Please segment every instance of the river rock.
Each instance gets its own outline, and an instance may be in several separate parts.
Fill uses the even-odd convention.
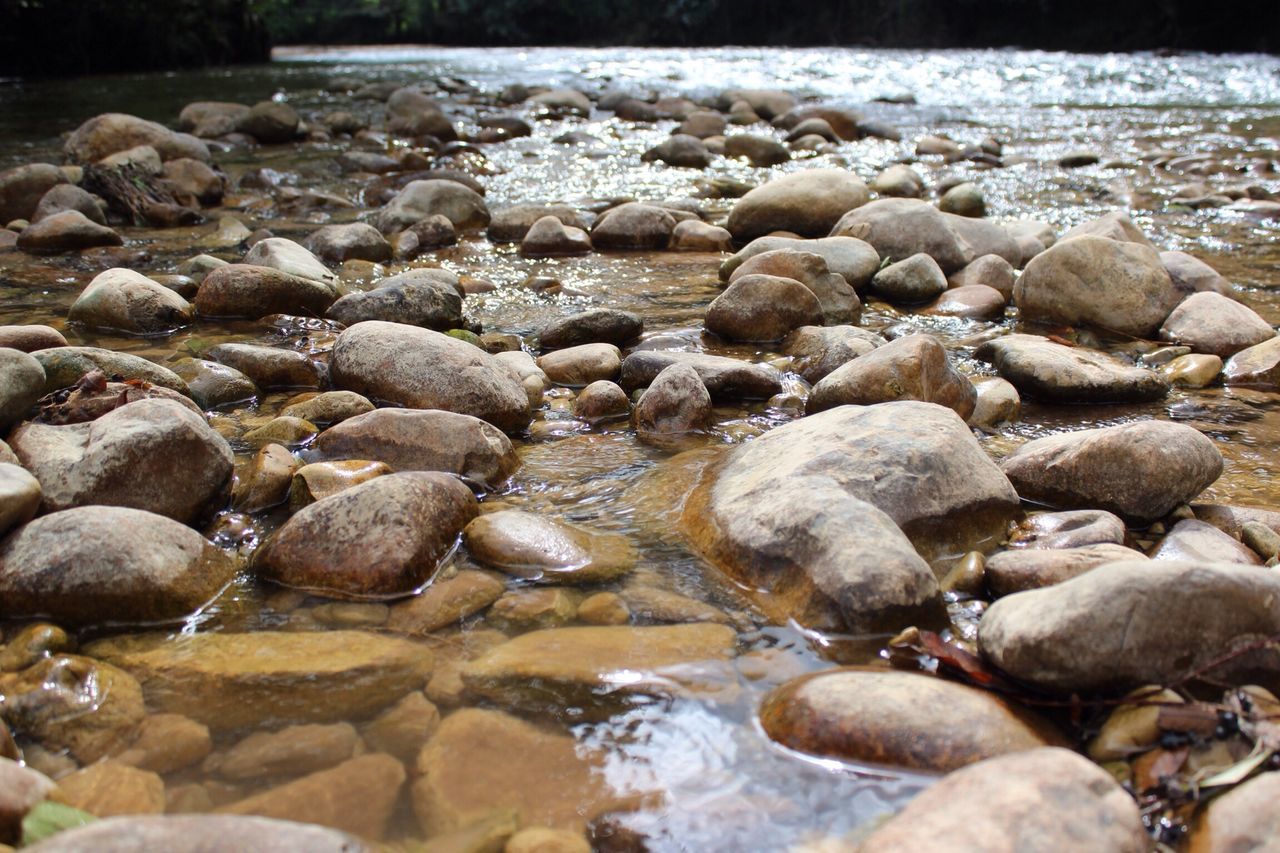
[[[570,591],[560,588],[528,588],[522,587],[507,591],[495,601],[485,616],[486,623],[501,631],[515,633],[562,626],[576,619],[577,595]]]
[[[284,447],[277,444],[267,444],[258,450],[252,459],[238,470],[232,492],[232,507],[241,512],[256,512],[282,503],[287,499],[293,476],[302,463]]]
[[[575,228],[585,231],[591,227],[591,222],[588,216],[570,205],[558,204],[519,204],[494,211],[487,229],[487,236],[493,242],[521,242],[533,224],[547,216],[555,217],[568,228]]]
[[[634,409],[633,420],[638,438],[654,440],[705,430],[711,427],[713,419],[712,399],[695,368],[687,363],[675,362],[662,369],[644,392]]]
[[[988,588],[996,597],[1032,589],[1036,589],[1064,582],[1108,563],[1127,560],[1146,560],[1144,554],[1119,544],[1101,543],[1076,547],[1053,549],[1029,548],[1005,551],[987,556],[983,573]]]
[[[35,805],[48,798],[58,785],[42,773],[9,758],[0,758],[0,843],[15,844],[21,839],[23,818]]]
[[[811,169],[777,178],[749,192],[737,202],[731,212],[726,226],[736,240],[745,241],[777,231],[789,231],[804,237],[825,237],[845,213],[868,203],[869,192],[865,184],[854,173],[839,169]]]
[[[35,325],[0,325],[0,348],[14,349],[28,353],[43,349],[67,346],[67,342],[62,333],[46,325],[33,324]]]
[[[917,171],[907,165],[899,163],[889,166],[876,176],[871,185],[871,189],[880,197],[920,198],[924,195],[925,187],[924,180]]]
[[[826,237],[809,240],[772,236],[756,238],[720,266],[719,274],[721,281],[728,281],[740,266],[750,258],[763,253],[784,249],[794,249],[806,253],[819,255],[826,261],[829,272],[841,276],[852,288],[861,289],[867,285],[880,266],[880,259],[875,249],[869,244],[861,240],[849,237]]]
[[[268,237],[253,244],[242,260],[243,264],[273,268],[290,275],[326,284],[336,295],[338,277],[333,273],[313,254],[303,246],[291,240],[277,237]]]
[[[592,531],[550,520],[531,513],[514,510],[503,510],[482,515],[468,524],[463,534],[468,552],[479,561],[508,573],[549,583],[582,584],[609,581],[629,571],[635,565],[637,554],[627,539],[620,534]]]
[[[43,196],[56,186],[69,183],[67,178],[58,166],[46,163],[29,163],[0,171],[0,222],[7,223],[20,219],[30,220]]]
[[[871,286],[889,301],[909,304],[926,302],[938,296],[947,290],[947,279],[935,260],[927,254],[919,253],[885,267],[872,278]]]
[[[213,208],[220,205],[225,193],[225,177],[205,163],[191,158],[177,158],[164,163],[162,169],[163,183],[173,190],[177,196],[194,200],[195,204]]]
[[[1209,802],[1208,806],[1199,812],[1193,824],[1187,848],[1190,853],[1221,853],[1225,851],[1267,850],[1280,832],[1280,818],[1271,806],[1280,792],[1280,774],[1264,772],[1234,787]]]
[[[299,388],[318,388],[321,384],[321,372],[315,363],[302,352],[278,347],[235,343],[216,345],[207,352],[208,357],[232,368],[249,377],[256,385],[264,390]]]
[[[55,254],[103,246],[123,246],[123,238],[109,227],[95,223],[77,210],[69,210],[47,216],[27,226],[18,236],[16,244],[21,251],[36,255]]]
[[[841,366],[887,343],[885,339],[871,331],[854,326],[839,325],[826,327],[816,326],[802,326],[783,339],[782,352],[794,359],[792,369],[813,385]]]
[[[215,362],[198,359],[185,358],[171,364],[172,369],[188,386],[191,397],[201,409],[210,410],[236,403],[241,403],[254,399],[259,393],[257,387],[249,377],[231,367]]]
[[[321,632],[200,633],[175,637],[165,634],[119,636],[94,642],[84,651],[132,673],[142,685],[149,708],[183,714],[219,732],[269,725],[311,722],[336,722],[373,715],[410,691],[419,690],[432,670],[432,653],[422,645],[362,631],[333,630]]]
[[[345,224],[325,226],[312,233],[307,239],[305,246],[313,253],[329,263],[340,264],[352,259],[374,262],[391,261],[392,247],[377,229],[367,223],[357,222]]]
[[[1152,244],[1136,225],[1122,211],[1116,211],[1080,224],[1070,229],[1059,238],[1059,242],[1078,237],[1087,236],[1099,237],[1121,242],[1129,242],[1151,248]]]
[[[599,249],[638,250],[661,250],[667,248],[676,224],[676,219],[669,210],[655,205],[629,202],[607,210],[596,221],[591,231],[591,239],[594,246]]]
[[[1014,266],[1000,255],[988,254],[977,258],[948,277],[948,285],[951,289],[979,285],[983,285],[998,291],[1006,301],[1012,298],[1015,280]]]
[[[539,345],[544,350],[561,349],[589,343],[607,343],[622,346],[639,337],[644,327],[642,318],[633,313],[616,309],[596,308],[551,321],[539,331]]]
[[[496,488],[519,467],[519,459],[509,439],[495,427],[475,417],[446,411],[384,408],[352,417],[324,431],[317,440],[316,448],[328,459],[363,459],[381,461],[397,471],[437,471],[455,474],[486,489]]]
[[[1040,336],[1015,334],[996,338],[980,345],[975,352],[975,357],[993,364],[1001,376],[1013,384],[1020,393],[1036,399],[1059,403],[1097,403],[1142,402],[1162,399],[1169,391],[1169,383],[1160,373],[1130,365],[1108,355],[1078,347],[1068,347]]]
[[[762,274],[750,274],[739,277],[708,306],[705,321],[707,330],[729,341],[778,341],[799,326],[823,323],[822,306],[814,292],[794,279]]]
[[[624,390],[614,382],[602,380],[590,384],[580,391],[574,401],[573,410],[576,416],[592,424],[607,420],[628,416],[631,410],[629,398]]]
[[[236,569],[231,560],[190,528],[152,513],[120,507],[86,506],[46,515],[21,527],[0,544],[0,593],[6,618],[44,616],[69,626],[170,621],[187,615],[207,604],[232,578]]]
[[[591,239],[585,230],[563,224],[559,218],[549,215],[541,218],[532,225],[521,241],[520,252],[522,256],[535,258],[569,256],[589,253],[592,248]]]
[[[799,281],[814,294],[820,305],[824,324],[857,323],[861,312],[861,303],[854,289],[840,276],[831,272],[823,256],[796,249],[780,249],[752,255],[733,271],[728,278],[730,285],[746,275],[761,274]]]
[[[1276,336],[1275,330],[1253,310],[1228,297],[1212,292],[1200,292],[1187,297],[1169,314],[1159,330],[1160,339],[1190,346],[1194,352],[1213,354],[1225,359],[1244,349],[1269,341]]]
[[[1187,354],[1173,359],[1161,368],[1161,373],[1174,387],[1189,388],[1203,388],[1215,382],[1223,370],[1223,359],[1215,355],[1199,354]]]
[[[81,293],[71,307],[68,316],[69,320],[89,327],[140,335],[167,335],[192,321],[192,306],[174,291],[130,269],[117,268],[105,271],[96,276]]]
[[[814,387],[807,404],[807,411],[812,413],[847,404],[867,405],[895,400],[916,400],[938,404],[953,409],[965,420],[972,414],[976,403],[976,391],[969,379],[952,366],[942,345],[932,335],[916,334],[897,339],[841,366],[820,380]]]
[[[1160,252],[1160,260],[1176,287],[1186,295],[1205,291],[1214,292],[1227,297],[1234,298],[1235,291],[1230,282],[1205,262],[1186,253],[1175,251]]]
[[[572,387],[582,387],[595,381],[617,379],[621,365],[621,352],[617,346],[607,343],[589,343],[553,351],[538,358],[536,364],[551,382]]]
[[[1263,389],[1273,389],[1280,386],[1280,338],[1272,337],[1263,342],[1239,351],[1226,362],[1222,372],[1223,381],[1228,385],[1259,387]]]
[[[1263,562],[1252,549],[1208,523],[1195,519],[1182,519],[1156,545],[1150,555],[1153,560],[1178,560],[1204,562],[1239,563],[1249,565],[1259,565]]]
[[[1017,505],[1017,495],[953,411],[933,404],[903,401],[866,407],[843,406],[787,424],[733,450],[718,474],[700,484],[686,504],[680,526],[699,552],[749,588],[772,590],[761,602],[773,618],[795,617],[806,624],[863,627],[933,607],[938,592],[936,578],[916,549],[928,556],[961,552],[976,543],[999,536]]]
[[[374,221],[376,226],[384,235],[400,231],[432,215],[442,215],[449,219],[457,230],[485,227],[491,219],[483,197],[475,191],[454,180],[416,180],[409,183],[381,209]]]
[[[499,577],[490,572],[465,570],[449,578],[435,580],[414,598],[393,605],[386,627],[390,631],[415,635],[425,635],[458,622],[489,607],[505,592],[505,585]]]
[[[202,417],[170,399],[146,399],[121,407],[89,423],[58,426],[30,423],[16,430],[8,440],[14,452],[40,481],[44,494],[42,506],[47,513],[92,504],[129,507],[155,512],[186,523],[194,519],[225,491],[232,469],[232,452],[226,441],[206,424]]]
[[[188,103],[179,113],[177,125],[179,130],[190,133],[201,138],[214,138],[236,132],[238,124],[250,112],[250,107],[240,103],[203,101]]]
[[[953,273],[970,263],[976,256],[973,247],[956,231],[956,225],[964,218],[942,213],[924,200],[906,198],[877,199],[842,216],[831,230],[831,235],[859,238],[873,246],[881,259],[900,260],[921,253],[933,258],[945,274]]]
[[[103,158],[96,164],[100,167],[112,170],[131,169],[151,177],[159,177],[163,170],[163,161],[158,151],[150,145],[138,145],[127,149],[122,150]]]
[[[708,252],[732,252],[732,235],[726,229],[698,220],[685,220],[676,224],[671,236],[670,248],[675,251]]]
[[[920,313],[934,316],[957,317],[979,320],[998,320],[1003,316],[1006,305],[1006,298],[993,288],[981,284],[951,288],[920,310]]]
[[[254,553],[253,568],[262,576],[285,585],[340,598],[392,597],[413,591],[427,581],[454,546],[463,527],[477,514],[477,504],[469,489],[454,476],[433,472],[409,472],[379,476],[301,509]]]
[[[1015,285],[1014,298],[1024,320],[1067,325],[1089,325],[1136,337],[1154,337],[1161,325],[1184,296],[1173,284],[1154,249],[1139,244],[1092,236],[1084,236],[1060,241],[1030,261]]]
[[[455,831],[493,815],[497,810],[513,810],[522,826],[547,826],[582,831],[587,822],[621,804],[600,773],[603,756],[592,750],[578,747],[573,737],[542,728],[499,711],[470,708],[449,715],[418,757],[417,768],[420,777],[412,785],[412,803],[424,836],[430,837]]]
[[[973,382],[977,396],[974,409],[968,420],[970,425],[994,433],[998,425],[1019,420],[1021,412],[1021,398],[1016,388],[1004,379],[996,377],[990,377]]]
[[[306,392],[290,399],[281,411],[281,415],[300,418],[316,424],[335,425],[351,418],[373,411],[375,406],[366,398],[353,392],[345,391],[330,391],[320,393]]]
[[[113,761],[106,761],[92,765],[60,779],[58,797],[63,804],[100,817],[163,813],[165,806],[165,784],[158,774],[123,765]]]
[[[15,463],[0,461],[0,537],[7,535],[9,531],[29,521],[35,514],[39,508],[42,496],[41,488],[38,480],[25,469]]]
[[[699,137],[685,133],[677,133],[644,152],[641,158],[642,162],[650,162],[659,161],[671,166],[683,168],[703,169],[710,165],[715,157]]]
[[[94,347],[67,347],[38,350],[31,353],[44,369],[45,377],[44,393],[50,393],[73,385],[90,372],[100,369],[108,378],[126,380],[140,380],[188,395],[189,390],[185,382],[169,369],[132,354]]]
[[[778,90],[754,89],[732,89],[724,92],[718,97],[717,103],[727,108],[736,101],[743,101],[761,118],[767,121],[783,116],[793,110],[797,104],[796,98],[788,93]]]
[[[462,299],[450,274],[442,270],[421,269],[409,271],[381,280],[373,290],[348,294],[332,304],[325,315],[348,326],[368,320],[375,320],[423,327],[443,331],[463,326]]]
[[[362,739],[374,750],[390,754],[405,762],[413,762],[427,741],[434,735],[440,724],[441,718],[438,708],[419,691],[408,695],[362,728]]]
[[[538,105],[548,112],[558,115],[570,114],[582,117],[590,116],[591,109],[591,101],[582,93],[573,89],[563,88],[548,91],[535,95],[528,100]]]
[[[1141,522],[1159,519],[1180,504],[1190,500],[1218,478],[1223,468],[1222,456],[1210,440],[1191,427],[1181,424],[1151,420],[1048,436],[1028,442],[1006,458],[1001,467],[1024,500],[1065,509],[1103,509]]]
[[[1064,748],[1042,748],[985,760],[947,775],[870,834],[858,847],[859,853],[891,853],[910,850],[927,850],[939,853],[966,853],[973,850],[1002,851],[1024,850],[1044,839],[1054,839],[1054,849],[1070,853],[1087,853],[1104,850],[1120,853],[1143,853],[1151,844],[1133,798],[1096,764]]]
[[[259,102],[250,108],[237,123],[236,131],[253,137],[261,144],[279,144],[291,141],[299,135],[301,121],[296,111],[286,103],[270,100]]]
[[[70,162],[83,165],[97,162],[112,154],[142,145],[150,146],[158,152],[164,161],[186,157],[205,162],[210,160],[209,148],[193,136],[175,132],[159,124],[126,114],[106,113],[92,118],[85,122],[72,133],[64,145],[64,153]]]
[[[442,141],[452,141],[457,139],[457,132],[438,104],[421,91],[412,87],[396,88],[386,99],[389,129],[396,134],[413,137],[424,136],[433,136]]]
[[[202,769],[228,780],[254,782],[261,778],[292,777],[320,771],[341,763],[351,758],[359,739],[354,727],[348,722],[324,725],[312,724],[290,726],[275,732],[255,732],[206,762]]]
[[[1066,549],[1104,543],[1123,544],[1126,533],[1124,522],[1114,514],[1099,510],[1077,510],[1060,512],[1043,512],[1030,515],[1009,533],[1009,542],[1016,547],[1032,549]]]
[[[853,668],[836,668],[801,677],[776,688],[763,701],[759,712],[761,725],[771,739],[791,749],[820,757],[918,770],[947,772],[993,757],[1049,745],[1065,745],[1066,740],[1045,721],[1011,705],[992,693],[925,674]]]
[[[78,211],[95,223],[103,226],[107,224],[102,205],[94,196],[77,186],[70,184],[57,184],[42,196],[35,210],[29,217],[32,223],[61,212],[72,210]]]
[[[687,352],[655,351],[634,351],[623,360],[619,383],[628,393],[650,385],[660,372],[673,363],[685,363],[695,369],[713,400],[767,399],[782,391],[781,380],[776,371],[765,365],[754,364],[728,357]]]
[[[404,766],[391,756],[374,753],[353,758],[333,768],[317,772],[217,809],[220,814],[251,815],[316,824],[374,840],[381,839],[397,803],[406,775]]]
[[[26,418],[30,410],[45,393],[46,377],[44,368],[38,359],[27,353],[14,349],[0,348],[0,434]]]
[[[1107,563],[1064,583],[1003,597],[986,609],[978,628],[979,649],[998,667],[1020,681],[1054,692],[1123,692],[1151,682],[1169,684],[1241,646],[1280,631],[1280,577],[1264,567],[1225,563],[1162,560]],[[1248,655],[1229,664],[1246,678],[1261,675],[1274,683],[1274,664]]]
[[[729,626],[702,623],[670,626],[619,626],[554,628],[522,634],[488,651],[462,667],[462,678],[469,690],[498,705],[542,713],[570,705],[602,713],[637,696],[666,697],[697,689],[706,679],[705,667],[729,660],[734,655],[736,634]],[[626,670],[628,677],[623,684],[615,674]]]
[[[375,478],[393,473],[389,466],[381,462],[352,459],[333,462],[314,462],[298,467],[292,474],[287,488],[291,511],[296,512],[307,506],[332,496]]]
[[[963,182],[948,189],[941,197],[938,202],[939,209],[943,212],[961,216],[979,218],[986,215],[986,204],[981,190],[974,184],[970,182]]]
[[[73,759],[85,764],[122,752],[135,737],[137,727],[146,715],[141,687],[133,677],[110,664],[68,654],[53,654],[19,672],[0,674],[0,686],[6,698],[5,717],[7,723],[50,750],[68,752]]]
[[[525,429],[531,420],[529,397],[516,374],[477,347],[453,337],[417,327],[378,321],[365,321],[350,327],[339,336],[329,359],[333,384],[340,389],[355,391],[375,400],[382,400],[412,408],[435,408],[476,416],[510,433]]]
[[[90,849],[102,853],[141,853],[148,850],[164,850],[170,853],[234,853],[251,848],[266,851],[306,850],[310,853],[365,853],[369,850],[363,842],[349,835],[315,825],[254,817],[203,815],[186,815],[114,817],[63,831],[27,849],[41,853],[73,853]]]
[[[752,167],[771,167],[787,162],[792,158],[788,149],[774,138],[751,134],[734,134],[725,137],[725,156],[733,158],[746,158]]]

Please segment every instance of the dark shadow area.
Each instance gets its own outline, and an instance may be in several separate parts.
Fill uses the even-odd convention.
[[[184,67],[266,61],[271,44],[366,44],[414,42],[453,45],[632,45],[671,46],[746,45],[916,47],[1016,47],[1089,52],[1152,50],[1273,53],[1280,49],[1280,6],[1258,0],[1221,0],[1210,5],[1194,0],[850,0],[797,6],[777,0],[676,0],[666,3],[635,0],[197,0],[82,2],[78,0],[0,0],[0,73],[35,76]]]

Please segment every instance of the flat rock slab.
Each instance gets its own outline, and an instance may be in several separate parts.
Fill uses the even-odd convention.
[[[978,346],[975,356],[992,364],[1000,374],[1022,393],[1033,398],[1058,403],[1098,403],[1143,402],[1162,399],[1170,389],[1168,381],[1157,372],[1129,365],[1105,354],[1075,347],[1068,347],[1039,336],[1016,334],[994,339]]]
[[[168,853],[240,853],[247,849],[269,853],[291,853],[302,849],[312,853],[366,853],[370,848],[362,841],[352,836],[314,825],[255,817],[208,815],[171,815],[118,817],[93,822],[85,826],[67,830],[26,849],[43,853],[77,853],[88,850],[104,853],[143,853],[162,849]]]
[[[620,534],[589,530],[519,510],[502,510],[484,514],[468,524],[463,534],[468,552],[478,560],[513,575],[551,583],[576,584],[605,582],[616,578],[633,568],[637,559],[637,553],[626,537]]]
[[[782,685],[765,697],[760,710],[761,725],[772,739],[792,749],[817,756],[927,771],[951,771],[987,758],[1048,745],[1067,745],[1064,737],[1045,721],[1010,705],[991,692],[923,674],[842,667],[802,677]]]
[[[183,714],[218,731],[274,724],[339,721],[371,715],[422,686],[432,671],[433,654],[422,646],[407,641],[359,631],[330,631],[315,633],[198,634],[180,637],[150,634],[117,637],[92,643],[85,652],[132,673],[142,685],[149,708]]]
[[[468,689],[498,704],[529,710],[553,710],[570,705],[607,712],[629,697],[696,693],[707,677],[706,664],[719,665],[733,657],[736,640],[735,630],[720,624],[691,624],[687,625],[638,627],[622,626],[554,628],[523,634],[489,651],[462,667],[462,678]]]
[[[985,578],[988,589],[996,596],[1049,586],[1069,580],[1107,563],[1125,560],[1145,560],[1145,554],[1119,544],[1100,543],[1078,547],[1056,549],[1027,548],[1005,551],[989,556],[985,565]]]

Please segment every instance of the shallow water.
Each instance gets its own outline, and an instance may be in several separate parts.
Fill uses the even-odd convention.
[[[317,49],[284,51],[273,66],[35,83],[0,81],[0,167],[58,156],[59,135],[101,111],[127,112],[170,123],[189,101],[285,99],[307,117],[340,108],[375,118],[382,107],[324,91],[333,76],[409,82],[455,78],[467,87],[447,100],[450,113],[466,125],[495,110],[491,98],[507,83],[575,85],[594,94],[615,86],[643,94],[707,96],[731,86],[780,88],[858,110],[900,128],[904,142],[863,139],[768,170],[721,158],[703,173],[641,163],[638,155],[667,135],[675,122],[635,126],[598,112],[589,120],[539,120],[532,137],[482,147],[494,174],[482,177],[491,210],[516,202],[563,201],[588,209],[618,197],[661,200],[693,196],[710,176],[759,183],[778,173],[829,165],[848,167],[868,180],[889,163],[910,156],[923,132],[944,132],[965,143],[990,135],[1005,142],[1006,168],[918,163],[930,185],[949,175],[969,176],[983,188],[991,218],[1040,218],[1062,229],[1123,207],[1158,246],[1195,253],[1227,276],[1269,323],[1280,323],[1280,225],[1222,209],[1191,209],[1171,202],[1176,187],[1199,180],[1216,185],[1256,183],[1280,190],[1280,58],[1259,56],[1072,55],[1009,51],[535,49],[513,52],[470,49]],[[766,623],[741,592],[691,554],[673,530],[693,459],[639,444],[624,421],[587,431],[569,415],[570,391],[553,390],[521,449],[523,465],[492,501],[627,535],[641,554],[633,577],[720,607],[739,630],[739,662],[721,690],[665,704],[643,704],[599,722],[583,723],[572,707],[551,722],[608,755],[603,774],[618,791],[659,792],[623,821],[660,850],[774,850],[809,837],[841,836],[898,806],[927,779],[803,760],[768,743],[753,716],[763,692],[786,677],[841,661],[874,659],[885,639],[849,644]],[[648,335],[676,335],[684,348],[766,361],[773,351],[713,342],[699,332],[706,304],[716,295],[719,255],[596,252],[583,258],[530,261],[476,233],[417,262],[492,281],[498,289],[466,298],[465,311],[487,330],[528,335],[549,319],[599,303],[640,313]],[[1024,405],[1023,420],[982,441],[997,458],[1038,435],[1145,418],[1174,418],[1207,431],[1227,458],[1227,471],[1202,499],[1272,506],[1280,463],[1280,396],[1240,390],[1176,391],[1160,404],[1106,407]],[[229,339],[278,343],[281,337],[259,323],[201,324],[159,341],[122,338],[66,327],[67,308],[101,265],[72,257],[36,259],[0,253],[0,323],[49,323],[76,342],[133,352],[162,363]],[[325,630],[308,610],[315,605],[243,578],[185,630]],[[233,183],[249,169],[266,166],[283,174],[282,185],[314,188],[359,201],[363,183],[341,174],[332,160],[349,142],[215,153]],[[216,223],[163,231],[124,230],[128,247],[145,252],[134,266],[146,272],[170,272],[199,250],[236,260],[240,251],[200,248]],[[271,202],[269,190],[230,193],[225,207],[245,224],[299,239],[323,223],[351,221],[362,208],[289,216]],[[861,324],[876,331],[905,324],[937,334],[975,376],[992,370],[968,356],[988,322],[920,317],[872,302]],[[755,404],[717,408],[716,430],[699,443],[713,449],[741,442],[796,415]],[[243,459],[253,451],[235,436],[280,411],[289,394],[269,394],[250,407],[213,416]],[[1209,155],[1208,175],[1156,167],[1142,156],[1163,151]],[[1063,152],[1085,146],[1122,165],[1063,171],[1054,162]],[[241,522],[239,542],[251,546],[283,520],[279,513]],[[531,274],[554,276],[575,294],[540,295],[520,285]],[[548,143],[566,130],[585,130],[603,142],[582,148]],[[314,331],[291,339],[292,345],[322,353],[333,333]],[[390,835],[413,838],[417,829],[406,809]],[[702,203],[711,218],[727,212],[733,201],[709,198]],[[342,272],[352,286],[365,282],[368,271],[349,267]],[[876,103],[873,98],[914,94],[917,104]],[[470,619],[462,631],[488,629],[482,615]],[[199,772],[183,771],[169,782],[199,781]]]

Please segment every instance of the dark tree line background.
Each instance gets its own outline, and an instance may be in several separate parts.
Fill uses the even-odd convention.
[[[670,46],[715,45],[820,45],[938,47],[1010,46],[1097,52],[1150,49],[1277,52],[1280,48],[1280,2],[1273,0],[849,0],[803,4],[776,0],[339,0],[0,0],[0,75],[46,75],[185,67],[267,60],[271,44],[332,44],[413,42],[462,45],[611,44]]]

